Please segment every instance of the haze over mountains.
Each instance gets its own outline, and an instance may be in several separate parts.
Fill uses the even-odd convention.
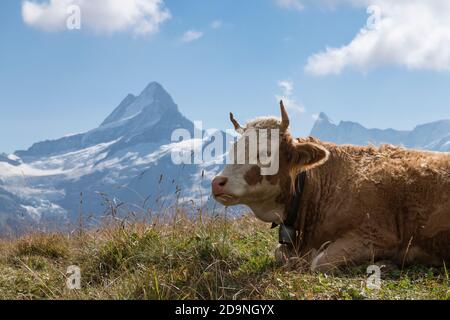
[[[172,151],[191,150],[195,139],[179,142],[171,142],[171,136],[174,130],[181,128],[187,129],[193,137],[194,123],[182,115],[169,93],[158,83],[152,82],[138,95],[129,94],[98,127],[84,133],[36,143],[27,150],[16,151],[13,155],[0,154],[0,234],[20,232],[23,226],[43,227],[48,228],[53,225],[60,226],[76,221],[81,213],[85,217],[93,216],[96,220],[111,206],[118,207],[122,214],[159,211],[178,201],[197,201],[203,204],[209,200],[211,179],[223,166],[213,161],[204,164],[186,165],[175,165],[171,158]],[[407,147],[440,151],[450,151],[450,119],[418,126],[411,131],[367,129],[357,123],[344,121],[336,125],[322,112],[310,134],[323,140],[339,143],[366,144],[390,143]],[[203,138],[195,144],[196,148],[204,148],[212,139],[211,133],[204,132]],[[217,154],[217,160],[223,160],[223,154]]]

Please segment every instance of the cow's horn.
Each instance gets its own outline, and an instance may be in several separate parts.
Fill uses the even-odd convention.
[[[284,104],[282,100],[280,102],[281,115],[282,119],[280,127],[280,129],[282,132],[287,130],[289,126],[290,122],[288,115],[284,106]]]
[[[242,132],[243,130],[243,129],[237,121],[238,120],[235,120],[233,113],[230,113],[230,119],[233,124],[236,131],[238,132]]]

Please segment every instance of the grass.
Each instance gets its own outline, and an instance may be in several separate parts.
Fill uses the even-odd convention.
[[[179,215],[178,220],[167,223],[157,222],[153,224],[128,224],[120,223],[100,229],[72,235],[54,234],[31,234],[19,239],[0,241],[0,299],[450,299],[450,285],[447,268],[438,269],[417,267],[401,270],[392,270],[382,275],[382,285],[380,290],[367,289],[365,267],[350,269],[333,276],[305,272],[289,271],[275,263],[273,253],[277,243],[276,230],[270,230],[268,226],[248,216],[234,220],[219,218],[189,219]],[[77,265],[81,271],[81,290],[71,290],[66,287],[67,267]]]

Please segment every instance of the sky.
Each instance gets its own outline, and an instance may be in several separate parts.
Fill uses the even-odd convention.
[[[8,153],[29,147],[35,142],[81,132],[97,127],[128,93],[139,94],[151,80],[160,82],[172,96],[182,113],[191,120],[203,121],[205,128],[231,129],[228,116],[230,110],[241,123],[258,116],[279,114],[277,100],[282,98],[288,106],[293,134],[308,135],[318,114],[323,111],[336,122],[343,120],[356,121],[367,127],[405,129],[411,129],[418,124],[450,118],[450,2],[446,0],[220,0],[35,0],[31,1],[1,0],[0,5],[0,152]]]

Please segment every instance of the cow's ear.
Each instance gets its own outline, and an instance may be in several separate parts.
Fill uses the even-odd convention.
[[[291,173],[296,176],[299,172],[308,170],[321,165],[327,161],[329,157],[329,151],[321,145],[313,143],[302,143],[294,142],[291,149],[290,156]]]

